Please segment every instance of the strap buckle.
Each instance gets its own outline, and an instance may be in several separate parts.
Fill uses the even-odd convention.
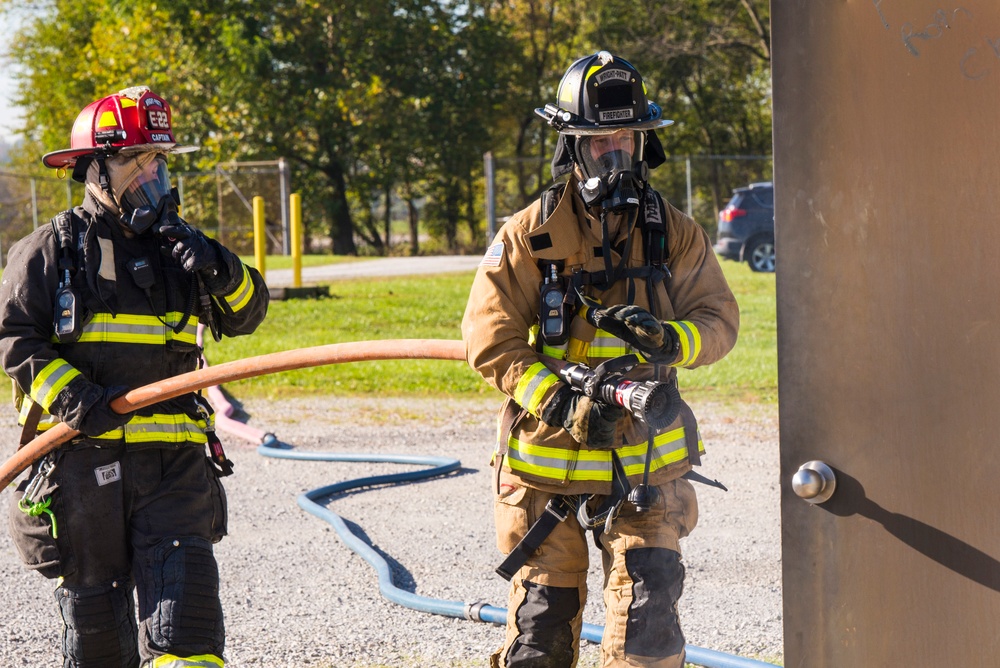
[[[54,456],[51,452],[39,462],[38,471],[28,484],[20,502],[31,504],[35,502],[35,496],[44,480],[50,477],[56,467]]]
[[[561,496],[556,496],[548,501],[545,508],[545,512],[552,514],[560,523],[566,520],[572,508],[566,501],[567,497]]]

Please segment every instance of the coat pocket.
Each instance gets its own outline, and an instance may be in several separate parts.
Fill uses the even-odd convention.
[[[495,495],[494,515],[497,538],[497,547],[504,555],[509,554],[525,535],[535,519],[532,506],[535,490],[525,486],[514,477],[501,474],[499,485],[499,492]]]
[[[228,534],[228,504],[225,490],[217,473],[210,459],[206,456],[205,460],[207,475],[211,489],[212,512],[211,543],[217,543]]]
[[[67,564],[69,563],[66,540],[58,541],[58,518],[66,516],[61,512],[62,506],[58,485],[45,479],[34,497],[39,500],[36,504],[20,503],[31,478],[21,482],[11,500],[9,510],[9,528],[12,539],[22,561],[27,568],[37,571],[47,578],[56,578],[68,574]]]

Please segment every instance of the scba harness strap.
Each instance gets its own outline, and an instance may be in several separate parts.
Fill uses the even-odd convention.
[[[646,280],[648,294],[654,293],[656,283],[664,282],[670,278],[666,223],[666,208],[662,197],[652,188],[647,187],[643,194],[643,203],[638,224],[642,233],[645,263],[638,267],[625,267],[625,257],[618,267],[597,271],[574,270],[570,276],[561,279],[569,284],[564,286],[564,292],[568,300],[573,302],[563,311],[566,317],[571,318],[575,311],[577,293],[583,294],[585,286],[594,286],[600,290],[605,290],[619,280],[628,279],[627,303],[632,303],[635,297],[634,280]],[[551,216],[564,192],[567,183],[558,181],[542,193],[541,202],[542,224]],[[548,277],[553,264],[561,273],[564,263],[540,259],[539,266],[544,276]],[[631,234],[624,247],[614,249],[624,256],[628,253],[628,244],[631,239]],[[611,248],[605,236],[602,255],[609,256]],[[652,314],[657,315],[656,303],[650,303]]]
[[[608,277],[605,272],[580,272],[584,284],[599,286],[609,286],[619,278],[646,278],[654,282],[664,281],[671,276],[668,266],[669,258],[666,234],[666,208],[662,197],[652,188],[647,187],[644,191],[642,215],[639,225],[643,233],[644,253],[647,262],[643,267],[624,268],[621,275]],[[542,224],[550,217],[557,206],[566,186],[566,182],[556,182],[541,194]]]

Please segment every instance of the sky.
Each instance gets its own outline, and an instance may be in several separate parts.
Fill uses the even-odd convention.
[[[15,128],[19,122],[19,110],[12,105],[11,99],[14,94],[14,84],[8,73],[10,68],[5,64],[0,70],[0,138],[9,144],[16,141]]]
[[[4,55],[0,55],[0,138],[9,143],[16,141],[15,129],[19,124],[20,113],[19,109],[13,106],[12,99],[15,93],[15,84],[12,78],[12,66]],[[18,27],[19,21],[17,17],[13,17],[4,11],[0,16],[0,34],[9,35]]]

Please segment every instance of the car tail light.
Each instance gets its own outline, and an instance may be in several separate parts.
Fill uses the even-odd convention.
[[[721,222],[731,223],[736,218],[742,217],[747,215],[746,210],[732,207],[727,207],[720,212],[719,217]]]

